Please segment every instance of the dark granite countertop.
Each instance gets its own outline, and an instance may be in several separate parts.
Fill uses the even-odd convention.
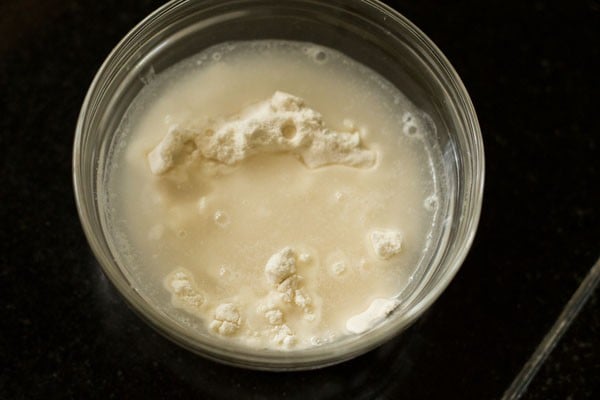
[[[229,368],[192,355],[157,334],[130,311],[102,273],[88,247],[79,224],[71,185],[71,155],[75,124],[83,98],[97,68],[114,45],[139,20],[160,5],[161,1],[133,1],[5,0],[0,3],[0,119],[1,178],[0,193],[0,399],[164,398],[415,399],[500,399],[557,318],[600,254],[600,172],[598,97],[600,86],[600,4],[594,0],[563,2],[527,1],[388,1],[427,33],[450,59],[469,90],[479,116],[485,145],[487,170],[484,204],[479,230],[473,248],[458,275],[435,305],[407,332],[379,348],[352,361],[318,371],[276,374]],[[527,388],[524,399],[600,399],[600,316],[597,289]]]

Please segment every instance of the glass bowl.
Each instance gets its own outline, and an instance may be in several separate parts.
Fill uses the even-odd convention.
[[[200,355],[232,365],[269,370],[288,370],[316,368],[341,362],[374,348],[405,329],[432,304],[450,282],[462,263],[473,240],[481,209],[484,175],[484,159],[481,135],[475,112],[465,88],[449,62],[435,45],[407,19],[389,7],[375,0],[287,0],[206,0],[202,1],[174,0],[155,11],[127,34],[106,59],[93,80],[83,104],[76,129],[73,159],[74,186],[79,215],[89,243],[106,275],[134,310],[155,329],[176,343]],[[216,44],[227,41],[275,39],[311,42],[336,49],[374,70],[396,86],[419,108],[429,115],[432,135],[439,151],[435,168],[437,178],[443,181],[443,192],[438,203],[438,222],[429,247],[409,285],[402,293],[401,304],[383,323],[361,335],[349,335],[329,344],[301,350],[271,351],[238,347],[218,338],[198,336],[152,305],[152,300],[137,291],[113,242],[113,238],[107,224],[105,187],[110,151],[119,141],[118,126],[132,101],[152,76],[180,61]]]

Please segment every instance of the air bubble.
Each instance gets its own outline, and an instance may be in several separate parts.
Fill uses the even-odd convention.
[[[207,206],[207,202],[206,197],[205,198],[204,196],[200,198],[197,203],[197,209],[200,214],[204,213],[204,210],[205,212]]]
[[[438,205],[438,198],[435,194],[428,197],[424,200],[424,207],[429,211],[434,211],[437,209]]]
[[[309,47],[305,49],[303,49],[303,52],[313,59],[312,60],[318,64],[322,64],[326,63],[328,59],[328,55],[326,51],[321,48],[317,47]]]
[[[224,212],[220,210],[219,210],[215,212],[214,216],[214,220],[217,225],[224,228],[225,227],[229,225],[231,221],[230,220],[229,216]]]
[[[410,136],[416,136],[418,132],[418,130],[417,126],[413,123],[408,122],[410,123],[405,123],[405,125],[403,127],[403,131],[405,135]]]
[[[230,267],[226,265],[223,265],[219,267],[218,273],[219,277],[226,281],[230,282],[236,279],[237,275]]]
[[[313,346],[319,346],[323,344],[323,343],[322,339],[316,336],[314,336],[310,338],[310,341]]]
[[[412,122],[414,118],[412,114],[407,112],[407,113],[404,114],[402,118],[402,122],[406,124],[407,123]]]
[[[327,58],[326,52],[320,51],[316,53],[314,57],[316,62],[325,62],[325,61]]]
[[[346,269],[346,266],[344,262],[335,262],[331,267],[332,271],[334,275],[338,276],[344,273]]]
[[[153,66],[150,66],[144,75],[140,77],[140,79],[144,85],[148,85],[149,84],[155,79],[156,75],[155,71]]]
[[[312,258],[310,254],[308,253],[302,253],[301,255],[300,253],[299,260],[303,263],[308,263],[312,261]]]

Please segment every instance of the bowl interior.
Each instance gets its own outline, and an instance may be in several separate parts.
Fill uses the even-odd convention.
[[[95,78],[84,103],[78,124],[74,152],[74,181],[80,216],[89,241],[106,274],[137,312],[164,335],[195,352],[232,364],[265,369],[292,369],[311,368],[339,362],[369,350],[405,328],[438,296],[456,272],[471,243],[479,215],[483,177],[483,156],[478,125],[468,96],[456,74],[437,48],[407,20],[376,1],[242,1],[173,1],[155,12],[130,32],[109,56]],[[220,340],[200,339],[151,305],[152,300],[137,291],[127,271],[126,262],[116,249],[106,218],[106,198],[107,160],[122,138],[118,128],[133,99],[153,77],[176,63],[218,43],[234,40],[278,39],[310,42],[334,48],[374,70],[396,86],[423,112],[430,127],[435,171],[442,194],[438,207],[439,219],[428,251],[424,254],[417,274],[403,295],[403,305],[385,324],[361,336],[346,338],[327,346],[290,353],[257,351],[226,346]]]

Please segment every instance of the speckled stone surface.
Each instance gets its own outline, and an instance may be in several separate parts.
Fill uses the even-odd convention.
[[[222,366],[193,355],[162,338],[130,311],[95,263],[79,225],[72,192],[71,153],[77,115],[89,83],[108,52],[130,28],[161,3],[155,0],[130,1],[6,0],[0,4],[0,205],[0,399],[164,398],[411,399],[453,398],[464,399],[498,399],[529,357],[600,252],[599,140],[598,98],[600,62],[600,8],[597,1],[564,2],[520,1],[389,1],[431,37],[453,63],[471,95],[481,121],[487,160],[486,190],[480,226],[473,248],[459,273],[435,305],[407,333],[363,356],[338,366],[311,372],[275,374],[249,371]],[[544,366],[527,393],[528,398],[597,398],[599,346],[597,294]]]

